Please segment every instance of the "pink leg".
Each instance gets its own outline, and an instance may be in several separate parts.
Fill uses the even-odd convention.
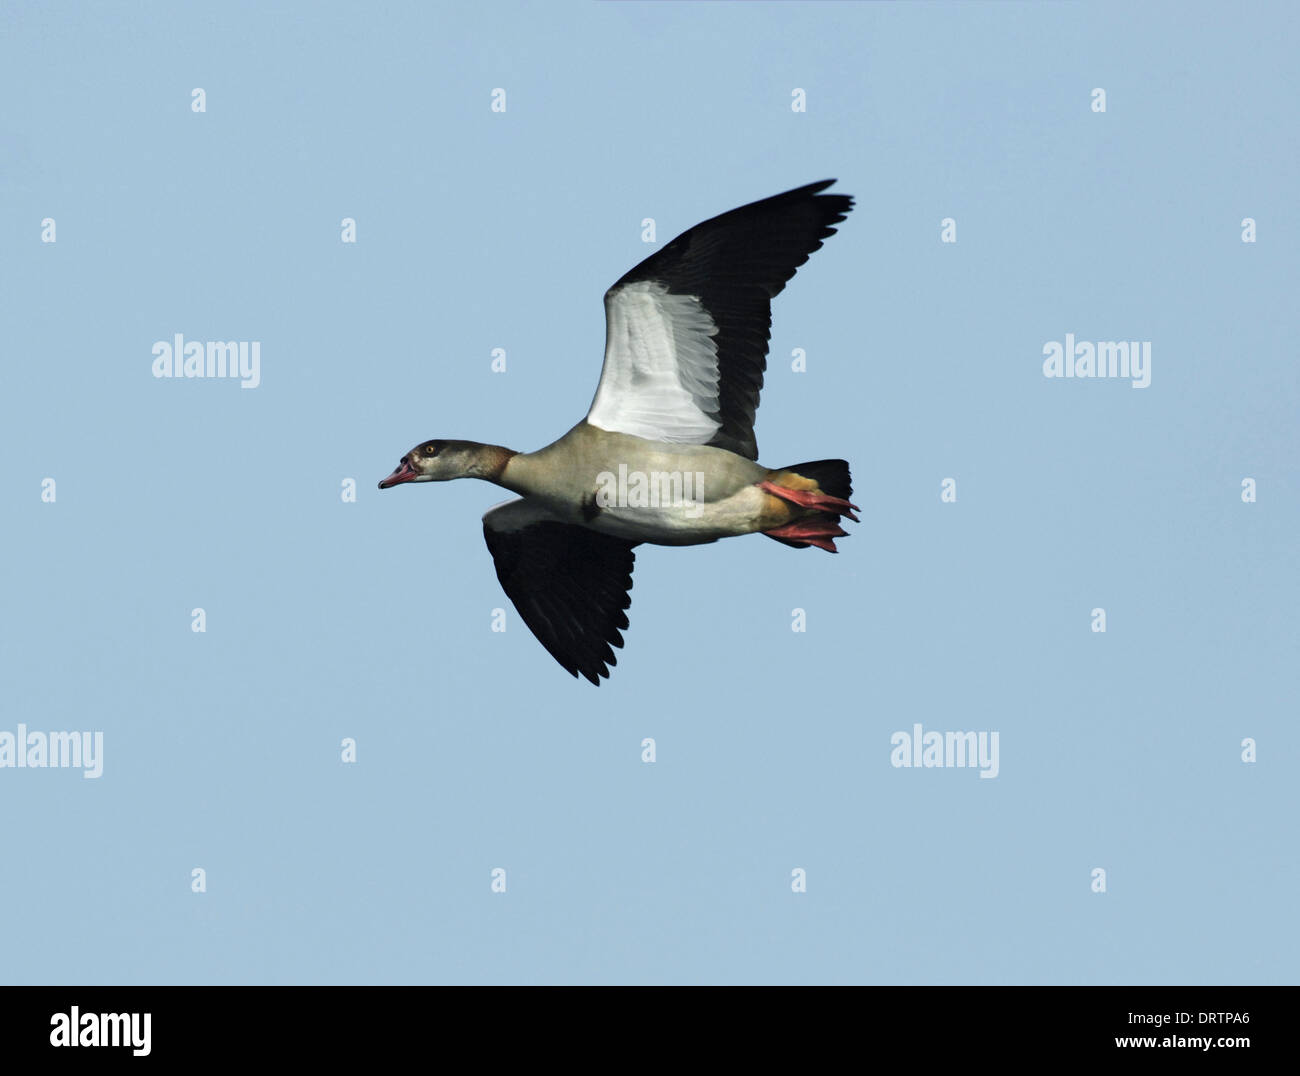
[[[818,547],[833,553],[838,552],[833,539],[836,537],[847,536],[847,532],[839,527],[837,523],[826,517],[801,520],[762,532],[775,537]]]
[[[860,522],[854,511],[859,508],[849,501],[819,492],[793,490],[765,480],[757,483],[758,487],[788,502],[800,507],[827,512],[838,515],[845,515],[854,522]]]

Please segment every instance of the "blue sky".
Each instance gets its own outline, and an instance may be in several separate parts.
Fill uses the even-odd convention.
[[[1295,982],[1297,582],[1296,149],[1293,5],[1147,4],[627,4],[470,5],[7,5],[0,17],[0,504],[3,508],[0,729],[102,731],[104,772],[0,767],[0,913],[10,924],[0,980],[27,983],[668,982],[1130,983]],[[836,557],[749,537],[692,549],[639,549],[627,649],[600,690],[566,676],[509,609],[506,633],[490,631],[500,592],[478,518],[505,494],[478,482],[375,490],[405,450],[431,436],[540,448],[584,415],[601,367],[604,289],[660,243],[732,206],[834,175],[858,207],[775,302],[770,365],[756,432],[765,464],[846,457],[863,517]],[[154,379],[152,347],[174,335],[260,343],[261,383]],[[1151,384],[1043,377],[1043,346],[1075,339],[1150,341]],[[891,766],[892,735],[923,730],[998,732],[1000,772]]]

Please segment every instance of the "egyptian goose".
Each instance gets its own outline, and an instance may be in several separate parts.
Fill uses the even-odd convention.
[[[586,417],[557,441],[531,454],[462,440],[428,440],[408,452],[379,487],[471,477],[487,480],[521,496],[489,509],[482,520],[500,584],[529,628],[564,669],[597,685],[617,662],[611,647],[622,647],[637,544],[694,545],[758,531],[792,547],[815,546],[834,553],[842,515],[855,521],[849,465],[835,458],[769,470],[758,463],[753,424],[763,381],[771,321],[770,302],[851,210],[852,197],[820,193],[836,181],[825,180],[741,207],[692,227],[624,275],[604,294],[607,328],[604,364],[595,396]]]

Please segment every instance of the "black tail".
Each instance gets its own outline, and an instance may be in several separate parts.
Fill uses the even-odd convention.
[[[852,488],[850,468],[847,461],[840,459],[828,459],[792,465],[781,469],[794,472],[799,475],[817,482],[821,491],[835,497],[848,501],[852,500]]]

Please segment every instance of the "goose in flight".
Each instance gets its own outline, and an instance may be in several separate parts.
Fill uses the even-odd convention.
[[[617,662],[611,647],[622,647],[637,544],[686,546],[757,532],[793,547],[817,547],[834,553],[842,516],[857,522],[847,461],[828,459],[771,469],[760,465],[753,427],[764,377],[773,299],[854,206],[850,195],[820,193],[836,181],[825,180],[737,208],[690,228],[624,275],[605,293],[606,343],[602,373],[588,415],[558,440],[530,454],[464,440],[427,440],[409,451],[378,488],[471,477],[491,482],[519,495],[484,514],[484,534],[501,586],[531,631],[564,669],[597,685]]]

